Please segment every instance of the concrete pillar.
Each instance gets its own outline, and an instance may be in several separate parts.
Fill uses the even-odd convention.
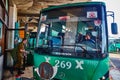
[[[17,20],[17,10],[16,5],[12,5],[14,6],[10,6],[9,15],[9,28],[11,28],[15,29],[15,23]],[[10,48],[14,48],[14,30],[10,30],[6,31],[8,32],[7,36],[8,40],[7,39],[8,43],[8,50]]]

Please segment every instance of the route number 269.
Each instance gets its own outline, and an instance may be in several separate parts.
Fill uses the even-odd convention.
[[[70,69],[72,65],[71,62],[67,61],[68,62],[64,61],[55,60],[55,66],[62,68]]]

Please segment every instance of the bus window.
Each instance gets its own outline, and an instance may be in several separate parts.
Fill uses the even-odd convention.
[[[83,57],[83,54],[85,54],[84,58],[86,56],[90,58],[94,57],[98,58],[99,56],[97,55],[102,54],[100,53],[108,50],[106,49],[105,48],[106,44],[106,38],[101,38],[103,37],[101,36],[105,35],[104,28],[105,27],[101,27],[101,25],[105,26],[105,24],[102,17],[100,17],[102,13],[98,6],[92,6],[88,7],[84,7],[80,8],[72,7],[73,11],[71,13],[71,10],[67,8],[63,10],[61,8],[59,11],[59,13],[58,13],[53,16],[50,15],[56,13],[56,11],[52,11],[47,14],[45,12],[45,15],[47,15],[47,19],[46,21],[42,21],[42,23],[40,31],[40,38],[44,36],[44,38],[38,40],[42,40],[44,45],[50,46],[51,45],[47,43],[50,42],[52,40],[52,42],[53,46],[56,39],[57,42],[57,38],[55,39],[55,37],[54,36],[57,36],[59,32],[60,33],[64,33],[64,36],[62,38],[62,47],[58,48],[61,49],[56,53],[59,53],[59,55],[63,55],[66,56],[66,54],[70,56],[70,55],[76,57]],[[90,37],[94,39],[92,40],[87,40],[85,39],[86,35],[88,32],[91,33]],[[81,33],[82,35],[82,40],[80,43],[78,36],[79,34],[77,33]],[[49,52],[51,53],[55,53],[54,50],[57,47],[51,46],[53,47],[49,47],[49,48],[54,51]],[[102,40],[104,39],[105,43],[105,45],[102,45]],[[62,12],[67,13],[65,14],[58,14]],[[49,24],[49,28],[47,27],[48,25],[46,24]],[[104,48],[104,51],[102,51],[103,49],[101,48]],[[76,11],[80,9],[80,11]],[[44,17],[44,12],[43,15]],[[93,16],[91,15],[94,14]],[[54,39],[51,38],[53,38],[54,37]],[[91,41],[93,42],[90,42]],[[59,52],[60,51],[62,52]]]

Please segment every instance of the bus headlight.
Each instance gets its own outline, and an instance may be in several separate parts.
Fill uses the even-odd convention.
[[[102,78],[98,79],[99,80],[105,80],[107,79],[103,76]]]
[[[105,80],[109,79],[109,71],[99,79],[97,80]]]

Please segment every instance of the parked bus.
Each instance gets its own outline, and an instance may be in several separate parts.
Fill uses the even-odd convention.
[[[75,3],[67,4],[56,6],[51,7],[41,10],[38,28],[37,37],[37,46],[34,51],[34,67],[33,71],[34,77],[37,80],[109,80],[109,64],[108,43],[108,30],[107,23],[106,8],[105,3],[101,2],[83,2],[79,3]]]

